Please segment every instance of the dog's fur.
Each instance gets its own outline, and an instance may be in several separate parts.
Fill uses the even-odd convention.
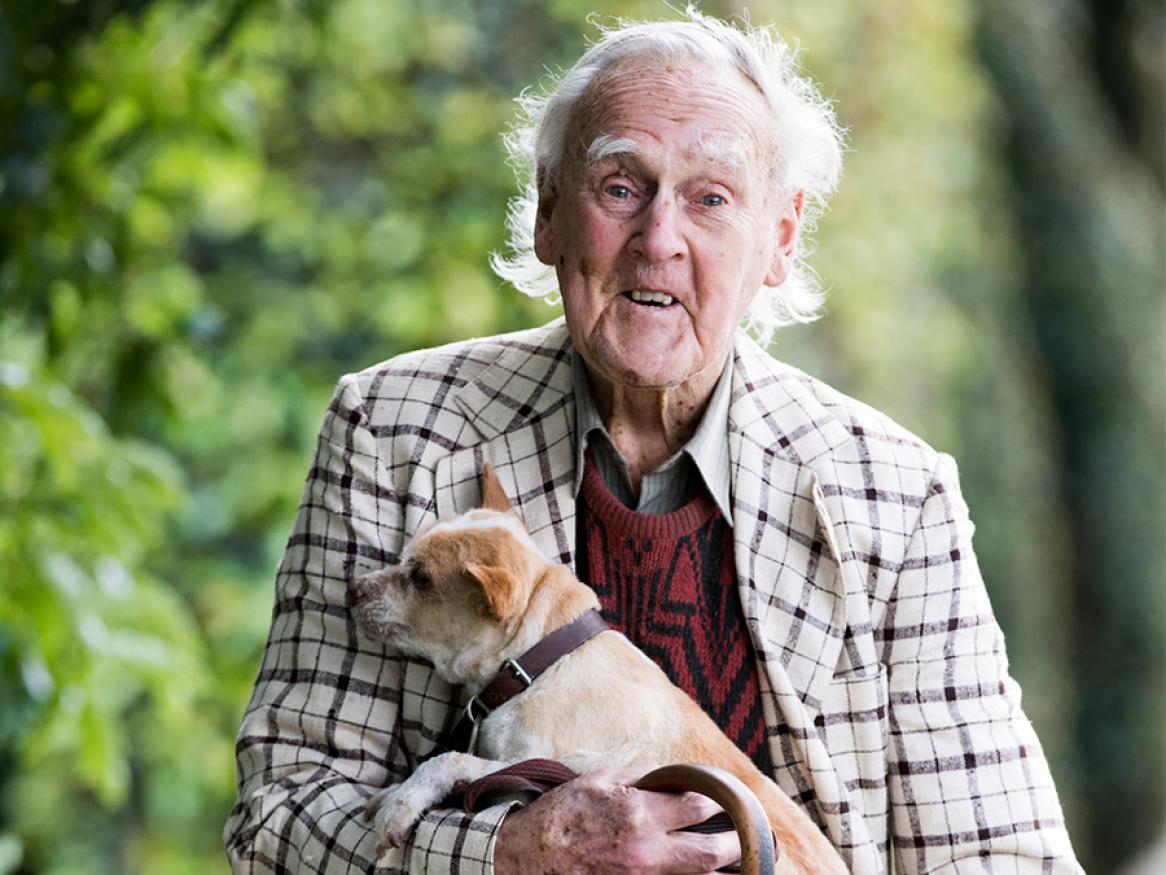
[[[846,873],[844,863],[807,815],[753,765],[690,698],[668,680],[662,671],[620,634],[609,629],[560,659],[527,690],[491,713],[480,725],[480,757],[453,752],[423,763],[405,782],[385,789],[370,804],[381,839],[400,845],[426,810],[440,803],[459,782],[472,781],[511,763],[538,756],[559,760],[578,772],[632,764],[706,763],[725,769],[747,784],[765,809],[781,848],[778,872],[793,875]],[[599,605],[596,595],[566,568],[545,559],[521,524],[494,473],[485,466],[482,508],[430,526],[406,546],[400,565],[363,576],[350,585],[349,601],[360,628],[371,638],[390,641],[401,653],[428,659],[444,679],[478,692],[492,679],[505,659],[518,657],[546,635]]]

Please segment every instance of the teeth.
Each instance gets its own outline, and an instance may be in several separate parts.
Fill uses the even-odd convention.
[[[653,303],[667,306],[673,303],[673,297],[662,292],[652,291],[634,290],[629,293],[632,300],[639,303]]]

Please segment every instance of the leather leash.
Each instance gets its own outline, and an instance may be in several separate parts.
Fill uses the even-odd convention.
[[[549,634],[516,659],[506,659],[494,679],[479,693],[471,697],[460,720],[441,740],[436,748],[425,759],[447,752],[474,752],[480,723],[493,711],[522,692],[558,660],[601,632],[609,628],[597,611],[592,609],[570,623]]]

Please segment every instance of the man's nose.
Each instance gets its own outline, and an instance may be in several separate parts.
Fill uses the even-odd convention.
[[[687,247],[680,225],[682,219],[679,206],[673,196],[658,191],[640,215],[639,224],[629,243],[632,252],[652,264],[663,263],[683,256]]]

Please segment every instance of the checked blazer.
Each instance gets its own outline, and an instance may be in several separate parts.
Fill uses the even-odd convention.
[[[763,707],[776,783],[809,812],[860,875],[886,873],[893,855],[897,873],[1079,873],[1047,765],[1008,672],[1003,643],[971,548],[972,530],[953,463],[878,413],[773,359],[741,333],[735,343],[729,425],[734,541],[739,594],[759,661]],[[344,605],[347,580],[395,561],[408,538],[429,520],[477,506],[482,462],[492,463],[536,541],[549,556],[573,565],[575,547],[573,351],[562,319],[538,329],[410,353],[341,380],[327,413],[294,529],[279,569],[271,632],[237,744],[239,795],[224,832],[229,858],[236,873],[488,872],[504,805],[472,816],[445,809],[428,814],[408,847],[381,852],[361,812],[371,792],[408,775],[457,716],[465,694],[437,679],[430,666],[360,637]]]

